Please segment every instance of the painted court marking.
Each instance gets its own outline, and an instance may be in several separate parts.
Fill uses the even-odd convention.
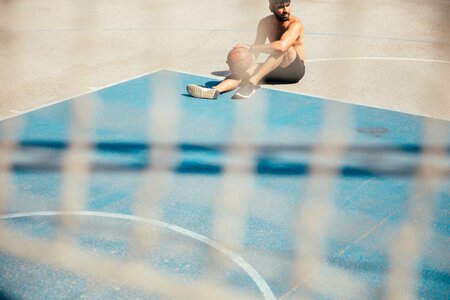
[[[143,223],[161,227],[191,238],[207,245],[218,251],[235,263],[248,274],[258,287],[262,294],[266,300],[275,300],[276,298],[268,284],[260,274],[246,261],[242,257],[218,243],[202,235],[179,226],[166,223],[161,221],[130,215],[114,213],[87,211],[39,211],[35,212],[13,213],[10,214],[0,215],[0,219],[4,220],[20,218],[33,217],[62,216],[82,216],[108,218],[124,220]]]
[[[291,297],[302,295],[308,292],[316,292],[324,295],[325,296],[330,295],[334,295],[338,292],[343,295],[348,292],[350,294],[356,295],[360,295],[360,298],[368,298],[367,294],[368,295],[378,295],[377,290],[382,290],[384,286],[382,281],[379,285],[379,288],[372,288],[372,283],[378,284],[378,282],[374,282],[373,278],[365,275],[364,269],[365,265],[363,264],[361,268],[357,261],[363,259],[368,265],[373,262],[373,264],[389,264],[389,261],[383,257],[379,261],[377,256],[372,255],[378,253],[377,251],[385,251],[387,247],[384,243],[376,243],[375,238],[371,239],[368,239],[369,236],[373,236],[373,233],[382,227],[386,222],[386,226],[393,227],[397,226],[398,220],[389,220],[389,218],[395,214],[394,211],[395,211],[390,205],[386,205],[386,209],[385,207],[376,210],[372,216],[372,211],[366,216],[366,211],[360,212],[359,208],[352,210],[353,205],[355,199],[361,190],[362,194],[367,196],[368,204],[375,203],[376,199],[373,195],[372,191],[377,192],[376,190],[385,182],[384,178],[379,177],[377,168],[372,169],[369,166],[356,164],[355,167],[356,172],[350,171],[354,168],[352,164],[349,164],[350,170],[349,174],[350,178],[346,178],[347,176],[338,177],[338,179],[331,179],[334,180],[342,180],[343,185],[342,186],[343,191],[339,191],[339,193],[345,193],[346,197],[346,206],[342,207],[343,211],[346,214],[342,216],[351,215],[349,216],[355,215],[359,218],[353,222],[348,221],[342,222],[342,225],[339,221],[338,226],[343,226],[343,227],[355,224],[368,224],[372,226],[366,230],[368,231],[351,230],[349,233],[341,234],[337,234],[333,233],[329,235],[323,237],[324,241],[330,240],[338,243],[336,244],[339,248],[343,248],[339,245],[343,245],[344,249],[337,249],[337,251],[332,250],[335,254],[330,258],[329,254],[323,263],[317,265],[321,268],[320,272],[317,270],[310,273],[306,276],[300,276],[300,278],[295,278],[296,272],[293,277],[291,281],[292,284],[298,283],[292,287],[291,284],[287,285],[286,280],[282,277],[284,274],[285,269],[289,268],[289,272],[293,273],[302,268],[297,268],[291,266],[288,266],[275,269],[282,275],[280,276],[272,276],[273,283],[272,285],[272,281],[268,281],[271,283],[271,288],[267,283],[261,275],[248,263],[240,256],[237,254],[242,254],[245,258],[245,255],[239,250],[240,244],[237,244],[237,246],[229,246],[230,245],[236,245],[233,243],[229,243],[221,239],[221,237],[227,237],[232,236],[233,230],[231,232],[227,226],[223,226],[224,222],[226,221],[230,222],[230,220],[221,221],[217,223],[222,225],[217,229],[221,230],[227,234],[207,234],[208,238],[202,235],[191,231],[185,228],[170,224],[159,221],[152,218],[148,219],[143,217],[125,214],[111,213],[103,212],[87,211],[83,211],[84,207],[77,207],[67,208],[61,211],[37,211],[33,212],[13,213],[9,214],[4,211],[5,215],[0,214],[0,220],[4,220],[17,218],[36,217],[42,217],[44,221],[51,216],[75,216],[96,217],[98,218],[93,220],[105,220],[105,218],[109,218],[113,219],[133,221],[132,225],[133,224],[139,224],[133,222],[139,222],[145,226],[149,224],[153,226],[158,226],[158,228],[166,229],[171,230],[171,232],[177,233],[200,242],[204,245],[207,245],[208,247],[212,247],[216,250],[225,255],[225,259],[231,259],[234,265],[245,272],[250,276],[252,281],[256,284],[258,289],[261,292],[255,291],[255,293],[260,297],[266,299],[276,299],[273,294],[272,287],[274,291],[280,291],[279,294],[282,295],[280,299],[291,299]],[[412,119],[406,116],[405,119],[401,118],[394,118],[398,115],[394,115],[386,114],[386,122],[381,124],[373,120],[377,115],[372,111],[366,111],[364,108],[360,110],[363,112],[363,117],[366,112],[368,117],[363,120],[359,120],[354,122],[350,122],[349,128],[353,128],[352,133],[356,136],[355,141],[359,143],[359,137],[363,137],[362,138],[363,143],[368,138],[382,138],[386,131],[385,127],[392,131],[393,135],[387,139],[379,139],[380,142],[376,142],[373,147],[360,147],[356,144],[355,149],[350,148],[349,152],[350,154],[354,151],[360,152],[365,155],[365,153],[370,154],[372,150],[376,150],[378,146],[389,155],[393,150],[398,148],[399,151],[395,151],[396,155],[392,157],[397,159],[397,154],[405,158],[409,162],[411,161],[411,165],[416,165],[416,157],[418,157],[427,143],[422,146],[422,141],[421,137],[417,137],[413,132],[416,127],[421,129],[419,120],[411,122],[410,123],[414,125],[411,127],[411,131],[405,130],[406,133],[411,134],[411,138],[407,135],[408,139],[406,141],[402,140],[398,140],[398,136],[395,134],[397,126],[403,124],[403,122],[408,122]],[[269,201],[268,199],[267,204],[265,202],[263,206],[259,206],[259,202],[257,205],[258,211],[257,217],[261,217],[264,222],[266,218],[269,220],[268,225],[272,227],[272,223],[276,223],[275,224],[273,232],[277,234],[282,233],[278,236],[274,236],[276,235],[261,238],[262,242],[268,241],[269,243],[274,241],[278,243],[280,240],[280,244],[273,244],[279,246],[280,245],[280,248],[274,248],[277,252],[271,254],[272,247],[268,251],[266,247],[267,244],[260,243],[260,241],[255,241],[251,240],[250,242],[257,247],[262,249],[262,251],[266,251],[269,253],[267,261],[264,262],[263,266],[266,266],[266,271],[269,265],[269,271],[272,266],[279,266],[274,264],[277,263],[280,258],[284,260],[283,253],[277,249],[290,249],[291,245],[287,243],[288,239],[284,239],[284,220],[281,227],[275,227],[278,223],[278,217],[280,216],[276,215],[272,218],[273,211],[268,209]],[[392,176],[394,177],[392,183],[396,186],[392,187],[389,183],[390,181],[389,179],[387,190],[390,194],[395,187],[395,191],[399,191],[400,196],[396,195],[392,197],[395,201],[400,201],[407,198],[403,196],[403,193],[408,196],[409,192],[409,184],[403,184],[405,178],[409,183],[410,177],[412,181],[415,177],[413,172],[408,168],[403,170],[403,165],[399,165],[400,169],[398,169],[398,173],[394,172],[394,167],[392,167]],[[433,289],[433,284],[428,283],[435,278],[430,276],[440,276],[438,277],[440,280],[441,268],[436,266],[440,266],[435,262],[439,262],[439,260],[445,260],[441,258],[440,253],[438,258],[433,257],[432,259],[426,256],[426,260],[428,264],[427,268],[429,267],[432,274],[428,277],[422,278],[420,284],[424,283],[422,284],[426,287],[416,293],[421,295],[426,293],[435,295],[436,293],[440,293],[437,289]],[[312,186],[307,179],[307,177],[301,177],[295,184],[293,179],[286,180],[281,177],[285,174],[281,172],[279,176],[276,172],[278,169],[272,168],[270,164],[269,174],[273,174],[280,177],[275,180],[282,179],[278,182],[286,183],[286,186],[290,187],[295,185],[296,187],[301,188],[308,187]],[[17,256],[22,258],[25,259],[29,254],[31,258],[32,254],[28,247],[22,246],[24,245],[33,244],[30,242],[29,244],[25,239],[22,244],[18,235],[16,242]],[[267,148],[270,149],[275,149],[276,151],[272,152],[268,151],[267,153],[271,154],[274,153],[273,160],[271,155],[269,156],[268,163],[277,163],[278,153],[280,153],[280,157],[284,157],[284,145],[288,146],[287,150],[292,149],[288,147],[290,147],[290,143],[285,144],[283,139],[280,149],[280,152],[277,152],[279,148]],[[258,226],[254,226],[251,222],[255,219],[249,219],[254,216],[249,214],[248,215],[244,214],[238,218],[244,220],[248,217],[248,219],[252,221],[248,223],[253,227],[248,227],[250,233],[256,232],[261,229],[265,229],[261,225],[266,226],[263,222],[256,224]],[[239,115],[246,115],[246,107],[244,103],[237,108],[234,108],[234,104],[229,106],[233,106],[232,114],[234,119],[240,119]],[[215,150],[214,155],[219,154],[221,158],[223,154],[224,157],[233,157],[237,156],[228,154],[228,147],[220,147],[220,143],[218,148],[211,148]],[[268,126],[267,134],[273,130],[271,123],[261,125],[261,112],[257,113],[258,117],[252,122],[260,126]],[[146,89],[140,96],[146,96],[148,87],[154,87],[154,82],[152,81],[142,80],[142,87]],[[310,130],[312,128],[309,126],[316,126],[317,123],[311,118],[311,120],[306,120],[305,123],[301,123],[306,130]],[[183,82],[193,77],[178,77],[178,75],[170,75],[170,78],[175,78],[178,86]],[[150,141],[154,140],[158,142],[163,139],[167,137],[166,133],[162,136],[158,135],[150,134]],[[381,269],[374,269],[374,275],[382,277],[387,273],[385,269],[379,268]],[[312,117],[316,114],[321,116],[322,114],[325,116],[322,111],[316,111],[305,107],[305,109],[302,113],[307,113],[311,111],[313,112]],[[161,96],[157,93],[151,93],[150,96],[154,98],[155,102],[161,101],[157,99],[163,99],[167,97]],[[158,149],[158,144],[157,142],[155,147],[149,148],[150,155],[154,155],[154,152],[159,153],[158,151],[162,149]],[[267,102],[261,101],[265,105],[271,104],[272,96],[273,94],[262,95],[267,98]],[[189,118],[193,117],[194,115],[191,116],[191,112],[187,110],[187,108],[183,106],[183,114],[186,113],[186,119],[190,120]],[[142,115],[146,116],[150,113],[157,115],[152,109],[154,102],[151,102],[152,103],[149,107],[145,107],[148,111],[148,113]],[[329,128],[333,128],[333,133],[336,131],[336,126],[327,125],[323,122],[320,122],[320,125],[324,127],[323,129]],[[168,125],[176,127],[169,127],[172,129],[180,127],[175,125],[180,121],[169,119],[171,123]],[[171,287],[179,287],[185,284],[184,280],[180,280],[179,282],[171,285]],[[299,147],[300,148],[294,147],[293,149],[300,151],[312,149],[315,148],[310,148],[308,143],[305,148]],[[285,193],[284,190],[279,193],[285,197],[286,197],[286,200],[290,199],[292,193]],[[204,291],[203,287],[207,284],[200,284],[200,281],[198,281],[197,290],[202,292]],[[105,92],[105,95],[100,95],[105,98],[98,97],[101,101],[109,99],[110,94]],[[290,167],[291,151],[287,155],[287,161],[286,166]],[[274,116],[278,117],[286,115],[280,111],[274,115],[266,114],[271,117]],[[39,250],[38,253],[35,252],[36,261],[39,261],[41,258],[46,260],[46,256],[39,257]],[[283,93],[290,94],[304,95],[306,94],[295,92],[287,91],[283,91]],[[321,110],[327,107],[321,105],[312,105],[312,109],[320,108]],[[14,235],[12,235],[7,239],[3,239],[6,241],[10,240],[13,245],[15,240]],[[96,272],[97,278],[105,278],[108,280],[113,277],[109,274],[103,277],[99,276]],[[218,176],[225,174],[221,171],[219,175],[212,174],[223,183],[223,179]],[[274,196],[278,190],[274,190],[271,186],[268,186],[267,190],[272,191]],[[9,245],[5,245],[0,248],[7,249],[12,253],[13,247],[9,248],[8,249]],[[215,216],[213,216],[217,218],[217,216],[224,213],[224,210],[219,209]],[[354,252],[348,251],[350,249],[355,248],[359,248],[354,246],[364,246],[364,249],[361,247]],[[381,173],[380,176],[383,176],[383,174],[391,175],[391,168],[387,169],[386,173]],[[186,285],[184,290],[188,291],[192,290],[192,285]],[[332,183],[328,183],[324,186],[331,188],[337,185]],[[250,156],[258,155],[257,159],[259,159],[259,152],[255,154],[251,153],[255,150],[250,149]],[[5,168],[6,174],[11,170],[15,170],[15,168],[10,167]],[[61,262],[54,262],[54,266],[58,266],[58,263],[63,266],[64,262],[62,259]],[[141,211],[140,215],[145,216],[140,209],[136,210],[136,205],[131,211]],[[408,278],[413,278],[410,280],[416,280],[416,277],[411,277],[415,274],[407,274]],[[320,99],[329,100],[336,100],[332,99],[316,96],[312,96]],[[125,88],[119,90],[119,94],[124,93],[128,90]],[[227,167],[228,165],[219,160],[220,166]],[[264,127],[264,130],[260,129],[261,132],[261,136],[265,136],[266,132]],[[158,159],[155,155],[155,157],[147,161],[153,162],[154,161],[158,161]],[[48,249],[52,250],[52,247],[46,247],[49,245],[43,245],[42,249]],[[155,279],[156,278],[161,275],[154,271],[151,275],[155,275]],[[282,132],[278,127],[274,126],[278,131],[273,131],[277,133],[279,132],[284,133],[284,128]],[[257,254],[256,258],[260,260],[261,254],[266,255],[262,252]],[[304,99],[306,104],[312,103],[311,99]],[[282,208],[280,209],[290,209],[291,203]],[[309,199],[313,197],[311,197],[301,195],[302,199]],[[211,141],[205,138],[206,142],[201,138],[202,143],[198,144],[206,143]],[[111,264],[115,264],[113,262],[105,266],[104,270],[108,269]],[[221,291],[219,288],[223,288],[223,286],[219,286],[212,290]],[[249,175],[253,176],[259,176],[261,173],[253,173]],[[286,236],[289,239],[291,232],[292,231],[288,230]],[[146,278],[150,278],[150,276],[139,276],[138,275],[139,279]],[[226,245],[235,251],[234,252],[224,247],[223,245]],[[179,72],[186,75],[192,76],[192,73]],[[163,75],[168,77],[165,71],[172,71],[170,70],[163,70]],[[37,180],[36,182],[32,181],[31,185],[35,184],[38,185],[39,183]],[[222,299],[233,299],[233,297],[222,297]],[[362,58],[348,58],[345,60],[358,59],[364,59]],[[31,131],[30,136],[34,138],[34,131]],[[184,151],[184,148],[180,148],[180,153],[184,155],[185,152],[181,153],[181,151]],[[380,220],[381,217],[385,216],[386,212],[388,215],[384,219]],[[337,109],[330,109],[333,113],[337,112]],[[178,145],[178,141],[173,141],[173,145]],[[368,193],[363,193],[367,186],[368,188]],[[234,227],[241,228],[248,228],[239,225]],[[296,124],[297,120],[293,118],[292,123]],[[176,160],[177,163],[181,163],[185,160]],[[446,143],[446,139],[442,138],[444,139],[439,139],[444,143]],[[155,118],[150,118],[151,122],[155,122]],[[194,152],[193,158],[197,158],[196,157],[197,152]],[[438,240],[438,245],[440,245],[440,239],[436,238],[432,238]],[[294,263],[294,258],[287,257]],[[145,283],[153,281],[150,280],[144,281],[140,281]],[[299,167],[299,174],[303,174],[301,169]],[[152,287],[151,286],[148,290],[153,293]],[[273,125],[277,125],[277,120],[276,118]],[[361,133],[370,135],[368,136],[359,135]],[[22,255],[20,255],[21,248],[24,250]],[[77,259],[72,259],[71,262],[77,262]],[[170,101],[178,101],[183,98],[172,100]],[[231,141],[225,136],[224,139],[227,141]],[[324,117],[324,120],[330,120],[330,118]],[[297,140],[295,139],[296,135],[293,135],[293,141]],[[147,139],[144,139],[143,145],[147,142]],[[265,185],[260,192],[265,191]],[[124,187],[124,192],[130,191]],[[197,197],[192,196],[192,199],[197,200]],[[441,281],[436,281],[436,284],[441,284]],[[165,157],[170,157],[171,155],[167,156],[167,154],[165,151]],[[297,164],[293,164],[291,165],[297,168]],[[336,154],[336,161],[340,161],[337,156]],[[371,172],[371,169],[375,173],[364,173],[367,172]],[[227,289],[223,289],[224,292],[230,291]],[[203,78],[207,76],[202,75],[198,75]],[[388,142],[387,145],[383,145],[385,141]],[[384,236],[381,240],[382,242],[385,241]],[[357,182],[352,180],[357,177]],[[320,190],[321,194],[323,191],[322,186]],[[173,113],[173,110],[169,109],[167,110]],[[185,155],[187,158],[191,158],[191,156]],[[308,163],[311,161],[308,155]],[[266,173],[261,172],[262,177]],[[302,184],[303,185],[299,186],[300,179]],[[263,185],[257,185],[258,189]],[[305,235],[297,235],[302,238]],[[322,247],[317,241],[318,247]],[[145,269],[146,271],[150,270],[150,267]],[[261,269],[261,273],[264,275],[263,269]],[[340,117],[343,112],[339,111]],[[359,170],[363,171],[360,176]],[[261,268],[261,266],[254,265],[258,268]],[[292,101],[296,103],[295,97]],[[292,100],[288,99],[288,105],[290,102]],[[211,111],[215,109],[208,107]],[[155,167],[151,164],[145,165]],[[346,285],[346,283],[350,283],[351,281],[351,285]],[[329,104],[327,101],[327,105],[332,105],[333,103]],[[168,136],[172,136],[170,131]],[[445,154],[442,154],[443,158],[445,158]],[[213,159],[218,159],[215,155]],[[435,160],[436,159],[433,155],[432,159]],[[261,181],[261,183],[266,183],[266,181]],[[324,184],[321,180],[319,184]],[[223,204],[224,202],[219,201],[220,204]],[[213,206],[217,209],[217,208],[221,206]],[[55,243],[55,247],[60,244]],[[321,253],[321,251],[316,251],[316,253]],[[165,283],[163,279],[160,283]],[[153,285],[158,288],[158,284]],[[380,58],[370,58],[373,59],[382,59]],[[439,218],[441,215],[440,210],[439,212]],[[344,256],[344,253],[348,253],[349,254]],[[94,257],[87,257],[92,260],[91,258],[96,258]],[[202,80],[200,77],[200,79],[196,78],[196,80]],[[343,120],[349,120],[347,117]],[[330,156],[328,152],[324,153]],[[316,164],[320,167],[322,164]],[[289,128],[291,123],[288,122]],[[247,143],[250,141],[243,140]],[[230,151],[234,150],[233,146]],[[243,201],[238,204],[242,205]],[[249,255],[254,258],[253,254]],[[337,122],[342,126],[341,122]],[[177,164],[173,163],[172,165],[174,166]],[[273,194],[269,193],[269,197]],[[63,247],[66,245],[61,243]],[[335,260],[333,258],[341,258]],[[129,272],[129,274],[133,274],[133,272]],[[155,78],[160,78],[159,75]],[[149,123],[144,125],[149,126]],[[141,144],[136,144],[140,147]],[[40,151],[35,154],[40,154]],[[24,205],[27,205],[26,202],[24,202]],[[238,232],[239,235],[243,232]],[[253,234],[250,235],[253,239]],[[396,258],[392,259],[393,260],[398,260]],[[117,266],[122,268],[122,265]],[[349,110],[347,105],[347,109],[345,111]],[[266,115],[264,112],[263,114],[265,117]],[[353,124],[357,125],[359,126],[353,126]],[[411,144],[404,144],[408,142]],[[61,145],[57,143],[56,146]],[[391,156],[388,155],[389,160]],[[161,196],[155,195],[159,198]],[[271,214],[268,218],[269,212]],[[441,222],[435,221],[439,224]],[[236,240],[243,240],[240,238]],[[103,268],[96,268],[101,270]],[[413,286],[420,286],[418,284]],[[270,120],[272,123],[272,119],[267,119]],[[100,182],[104,185],[103,181]],[[270,90],[273,88],[267,88]],[[338,103],[337,106],[341,106]],[[177,116],[178,114],[181,112],[177,112]],[[319,142],[318,145],[322,145]],[[177,148],[173,148],[178,151]],[[189,152],[190,155],[193,152]],[[264,154],[267,152],[261,152]],[[253,159],[249,160],[253,162]],[[163,167],[167,167],[165,164]],[[275,167],[279,167],[276,164]],[[209,176],[209,173],[205,174]],[[181,175],[185,177],[185,174]],[[190,181],[186,181],[187,184]],[[209,210],[208,212],[208,218],[209,216]],[[271,222],[272,219],[275,222]],[[376,220],[379,223],[375,223]],[[437,243],[434,240],[433,243]],[[294,243],[293,246],[297,246]],[[430,255],[427,252],[426,255]],[[248,256],[247,259],[251,259]],[[426,268],[425,271],[429,271]],[[135,286],[139,286],[136,283]],[[412,287],[410,291],[413,291]],[[251,168],[253,171],[254,167]],[[185,183],[183,180],[182,184]],[[396,208],[395,204],[393,207]],[[371,223],[373,220],[374,224]],[[278,90],[274,88],[273,90]],[[339,132],[342,130],[337,130]],[[157,134],[162,134],[158,132]],[[284,165],[280,164],[282,167]],[[303,166],[299,164],[298,166]],[[28,165],[23,165],[26,167]],[[198,191],[194,191],[193,195],[194,193]],[[388,234],[388,239],[390,236]],[[37,241],[40,243],[42,241]],[[369,251],[364,251],[367,249]],[[90,268],[85,268],[88,270]],[[284,292],[287,290],[286,294]],[[288,120],[291,122],[291,119]],[[256,117],[252,115],[254,118]],[[396,120],[400,119],[400,121]],[[242,129],[241,127],[237,127]],[[254,128],[250,126],[250,128]],[[314,129],[317,127],[313,127]],[[220,132],[224,132],[223,130]],[[287,173],[288,175],[291,173]],[[371,183],[370,185],[367,183]],[[382,201],[380,204],[384,202]],[[305,212],[307,211],[305,208]],[[101,217],[102,219],[98,219]],[[417,254],[411,253],[415,255]],[[365,295],[364,297],[361,295]],[[315,120],[318,118],[313,119]],[[444,126],[445,124],[441,125]],[[4,232],[8,233],[7,231]]]
[[[418,62],[437,63],[450,64],[450,61],[441,60],[427,59],[408,58],[400,57],[345,57],[343,58],[332,58],[312,59],[306,60],[304,61],[309,63],[314,62],[319,62],[338,61],[359,60],[381,60],[400,61],[407,61]]]

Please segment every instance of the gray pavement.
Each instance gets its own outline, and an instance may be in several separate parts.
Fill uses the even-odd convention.
[[[62,0],[20,1],[0,0],[0,120],[159,69],[170,69],[219,78],[211,73],[226,70],[225,58],[228,51],[237,42],[249,43],[253,41],[257,21],[269,13],[267,0],[182,0],[75,1]],[[274,88],[398,111],[450,120],[450,3],[445,0],[413,1],[408,0],[386,1],[361,0],[321,1],[306,0],[292,2],[293,14],[301,18],[305,25],[306,75],[299,84],[270,86]]]

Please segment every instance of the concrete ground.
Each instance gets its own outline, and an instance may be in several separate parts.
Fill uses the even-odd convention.
[[[49,109],[25,116],[25,127],[6,121],[0,123],[4,138],[0,156],[0,204],[12,212],[35,211],[59,209],[61,214],[84,205],[84,194],[91,196],[87,208],[95,211],[129,213],[131,206],[142,215],[177,224],[212,237],[248,259],[269,279],[280,300],[297,299],[310,289],[341,298],[365,299],[366,285],[372,298],[396,299],[399,291],[407,298],[421,288],[437,299],[447,299],[447,235],[448,195],[447,122],[429,122],[423,127],[423,119],[364,108],[341,111],[330,105],[319,115],[321,102],[309,97],[289,97],[277,91],[257,91],[272,95],[257,105],[258,96],[236,106],[227,95],[214,104],[185,97],[181,108],[169,97],[155,96],[150,128],[146,101],[127,101],[130,91],[151,99],[150,87],[168,86],[160,72],[157,80],[149,81],[97,97],[99,112],[92,146],[85,144],[91,113],[68,115],[69,102]],[[269,13],[266,0],[39,0],[0,0],[0,120],[83,94],[157,70],[168,69],[218,78],[226,71],[225,57],[230,48],[238,42],[252,43],[258,19]],[[338,0],[293,0],[293,14],[304,20],[307,74],[299,84],[268,87],[386,109],[450,120],[450,4],[449,0]],[[9,270],[0,273],[0,299],[6,298],[2,284],[15,291],[4,276],[26,291],[30,298],[52,299],[45,287],[57,287],[55,295],[73,286],[77,296],[84,286],[45,274],[26,277],[16,264],[9,264]],[[51,261],[57,261],[45,245],[38,250],[3,234],[2,248],[27,252],[32,258],[48,252]],[[319,270],[324,243],[321,237],[328,225],[332,230],[330,269]],[[94,292],[109,288],[118,291],[115,282],[109,286],[89,282],[87,290]],[[183,93],[185,84],[199,77],[184,74],[175,89]],[[367,280],[353,280],[355,270],[362,270]],[[8,133],[21,130],[18,146]],[[293,258],[304,254],[306,265],[296,264]],[[409,272],[419,260],[424,272]],[[231,116],[219,108],[238,106]],[[324,132],[323,141],[318,140],[322,114]],[[141,235],[144,249],[152,232],[145,230],[149,235]],[[31,231],[49,228],[31,223]],[[294,248],[294,238],[301,239],[302,248]],[[85,224],[87,229],[101,229],[102,225]],[[88,269],[103,272],[102,268],[90,263]],[[438,208],[431,225],[433,202]],[[420,273],[425,285],[415,285]],[[336,214],[332,205],[327,199],[336,199]],[[328,224],[331,215],[340,221]],[[11,195],[13,207],[4,201]],[[295,238],[286,234],[293,227]],[[274,249],[281,255],[266,255]],[[164,252],[169,262],[173,252]],[[426,253],[424,261],[418,259],[421,252]],[[170,116],[181,116],[183,123]],[[309,104],[296,99],[308,98]],[[346,137],[355,138],[345,145]],[[127,203],[135,195],[136,203]],[[88,96],[83,103],[93,103]],[[30,277],[37,279],[33,287]],[[167,262],[162,255],[158,261]]]
[[[97,0],[46,0],[36,1],[14,0],[0,0],[0,120],[159,69],[169,69],[220,78],[217,72],[226,70],[225,57],[230,48],[238,42],[253,43],[257,20],[269,13],[267,1],[263,0],[129,0],[125,1]],[[360,0],[322,1],[303,0],[292,2],[293,14],[301,18],[305,27],[306,61],[307,74],[299,84],[271,86],[276,88],[392,110],[450,120],[450,13],[450,2],[446,0],[413,1],[409,0],[386,1]]]

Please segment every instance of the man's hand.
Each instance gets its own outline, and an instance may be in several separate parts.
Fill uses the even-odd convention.
[[[249,51],[250,51],[251,47],[250,45],[244,44],[237,44],[232,48],[234,49],[239,48],[243,48]]]

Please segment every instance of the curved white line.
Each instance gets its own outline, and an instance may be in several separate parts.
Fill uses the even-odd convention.
[[[424,62],[431,63],[439,63],[450,64],[450,61],[441,60],[425,59],[406,58],[400,57],[350,57],[344,58],[346,57],[342,58],[329,58],[315,59],[305,60],[305,62],[317,62],[336,61],[357,60],[384,60],[405,61]]]
[[[204,236],[197,233],[181,227],[156,220],[130,215],[115,213],[88,211],[39,211],[37,212],[11,213],[11,214],[0,215],[0,219],[4,220],[18,218],[48,216],[90,216],[134,221],[157,226],[168,229],[196,240],[216,249],[234,262],[250,276],[257,286],[266,300],[277,300],[268,284],[258,272],[247,262],[237,254],[214,241]]]

